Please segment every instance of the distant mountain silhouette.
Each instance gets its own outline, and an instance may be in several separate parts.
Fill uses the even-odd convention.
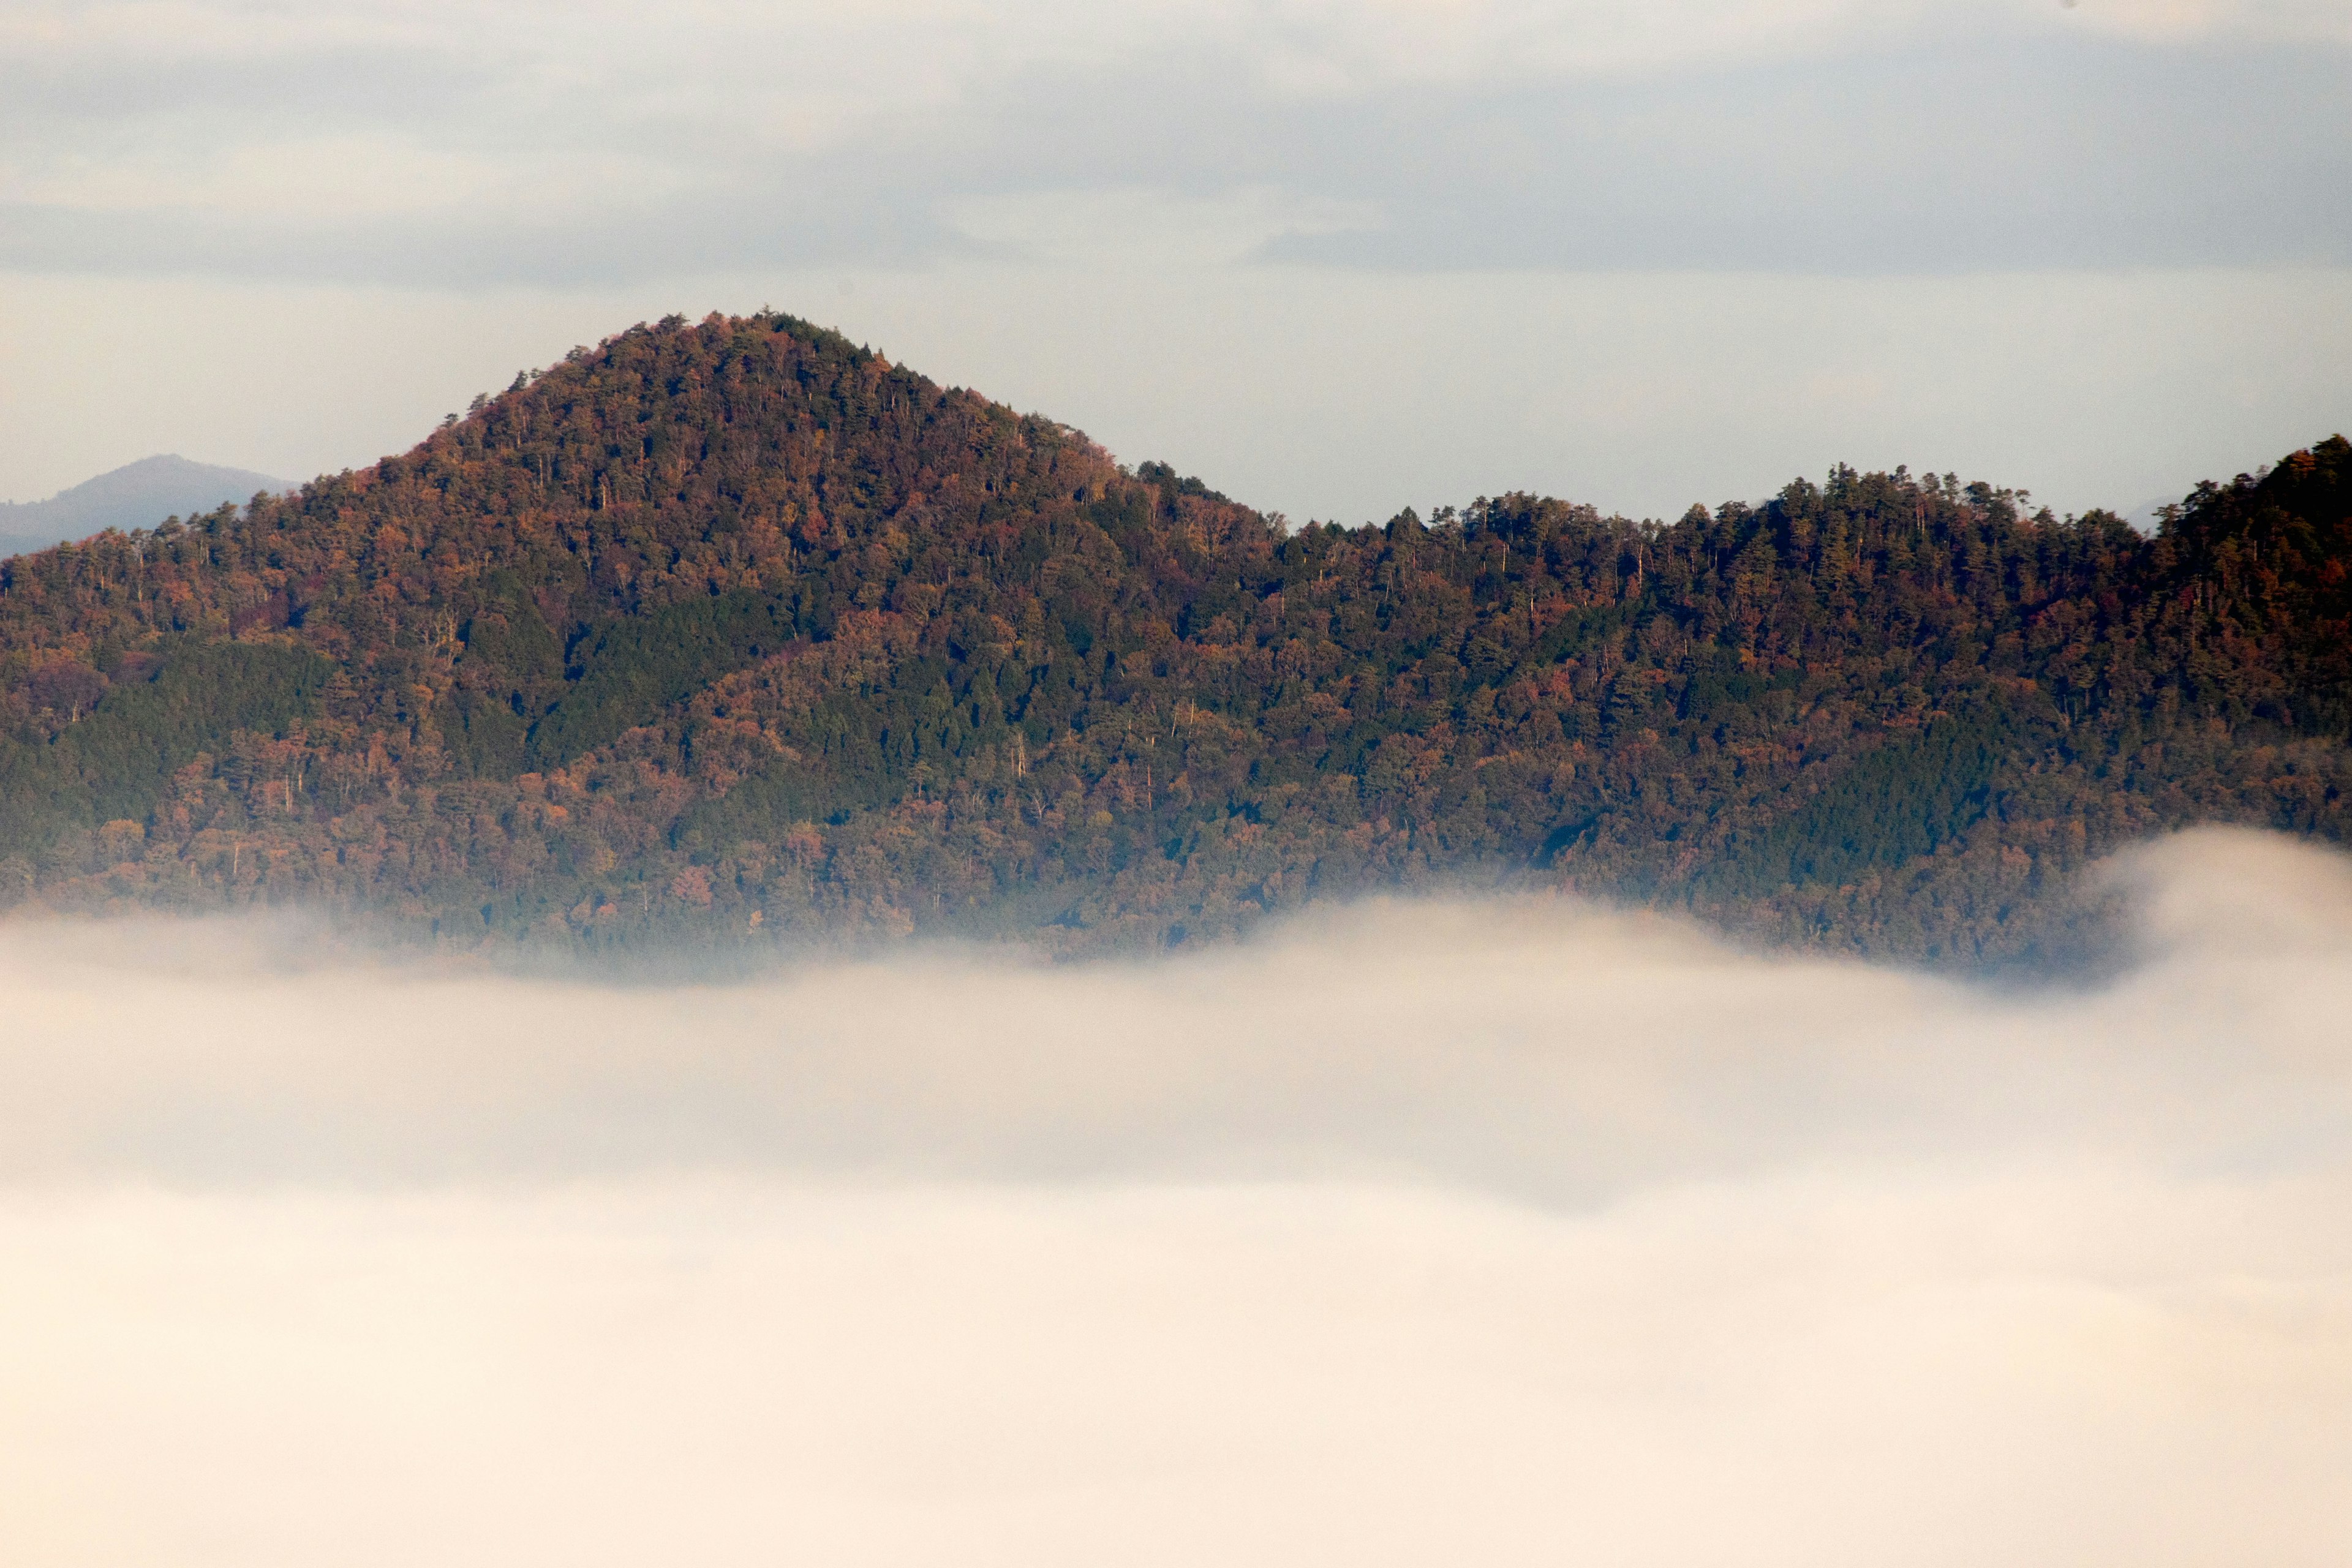
[[[153,526],[170,515],[191,515],[211,510],[226,501],[247,502],[258,491],[281,492],[294,488],[289,481],[246,469],[197,463],[174,454],[142,458],[59,492],[47,500],[23,503],[0,502],[0,555],[15,554],[83,538],[110,527],[126,530]]]

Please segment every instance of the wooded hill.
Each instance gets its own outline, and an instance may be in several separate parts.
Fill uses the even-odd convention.
[[[2062,521],[1981,483],[1849,470],[1659,525],[1516,493],[1371,528],[1286,527],[1156,463],[1128,470],[1075,431],[934,384],[790,317],[640,326],[484,401],[406,454],[259,502],[0,564],[0,903],[84,910],[301,904],[366,917],[459,946],[769,943],[933,932],[1021,937],[1054,949],[1161,946],[1222,936],[1304,900],[1388,889],[1549,884],[1688,910],[1767,938],[1961,965],[2032,956],[2089,859],[2165,826],[2231,820],[2340,838],[2352,764],[2352,449],[2338,437],[2195,497],[2152,541],[2105,511]]]

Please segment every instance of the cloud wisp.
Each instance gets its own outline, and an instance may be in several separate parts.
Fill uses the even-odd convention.
[[[2203,832],[2155,847],[2115,868],[2143,921],[2134,965],[2095,991],[1993,994],[1898,973],[1745,954],[1677,925],[1556,904],[1368,906],[1296,924],[1258,944],[1160,964],[1039,969],[961,953],[792,971],[756,984],[636,990],[354,964],[250,926],[10,926],[0,947],[11,1022],[0,1069],[0,1548],[44,1563],[625,1563],[656,1555],[855,1563],[1515,1562],[1837,1563],[2335,1562],[2352,1542],[2335,1494],[2352,1456],[2352,868],[2336,855],[2250,835]]]

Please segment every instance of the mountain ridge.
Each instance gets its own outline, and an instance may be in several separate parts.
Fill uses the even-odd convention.
[[[7,563],[0,584],[0,897],[47,909],[215,908],[299,900],[472,947],[613,951],[964,933],[1071,951],[1157,947],[1222,937],[1314,899],[1451,885],[1567,887],[1690,910],[1766,940],[1963,966],[2023,961],[2063,944],[2083,867],[2131,839],[2193,821],[2242,821],[2341,837],[2347,766],[2347,445],[2337,437],[2229,485],[2209,485],[2152,541],[2105,511],[2059,520],[1986,484],[1841,468],[1774,497],[1645,525],[1550,499],[1511,494],[1367,529],[1281,525],[1158,463],[1126,469],[1076,431],[930,382],[805,322],[771,314],[637,327],[516,384],[408,452],[250,507]]]

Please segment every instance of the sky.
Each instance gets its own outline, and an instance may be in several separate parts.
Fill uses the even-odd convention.
[[[0,26],[0,498],[33,499],[157,450],[299,478],[401,450],[474,395],[645,318],[773,306],[837,328],[925,372],[1082,427],[1129,461],[1159,458],[1286,516],[1356,521],[1510,489],[1538,489],[1643,516],[1763,493],[1840,461],[1985,477],[2067,510],[2168,499],[2352,425],[2352,0],[1249,0],[635,5],[404,0],[9,0]]]
[[[2006,992],[1845,963],[1745,952],[1684,923],[1562,900],[1377,902],[1297,917],[1242,945],[1158,961],[1034,966],[945,949],[787,968],[745,983],[619,988],[588,975],[520,977],[323,946],[292,921],[9,922],[0,953],[0,1558],[58,1568],[726,1564],[1524,1564],[2071,1568],[2084,1563],[2335,1568],[2352,1549],[2341,1484],[2352,1462],[2352,859],[2310,844],[2210,828],[2142,847],[2103,872],[2134,916],[2124,962],[2098,984]]]

